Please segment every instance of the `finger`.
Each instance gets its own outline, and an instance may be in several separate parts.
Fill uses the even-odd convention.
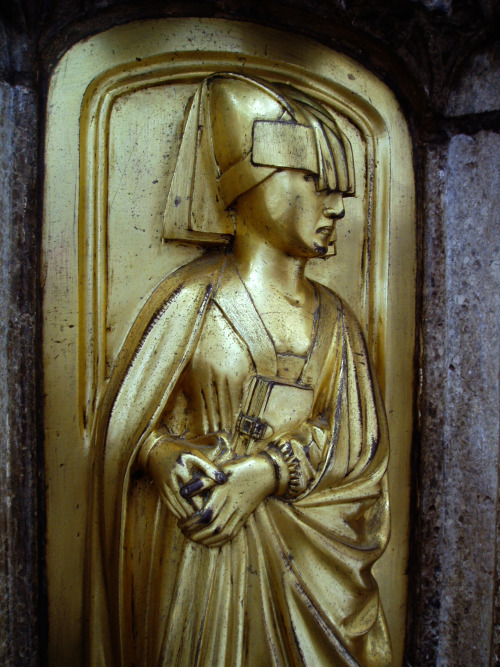
[[[214,526],[210,526],[211,533],[206,534],[201,532],[190,536],[191,540],[209,547],[217,547],[222,546],[232,540],[234,536],[233,532],[228,530],[227,527]]]
[[[223,530],[220,534],[210,538],[208,538],[201,543],[209,548],[219,548],[229,543],[234,539],[235,539],[242,528],[243,524],[237,526],[230,531],[228,530]]]
[[[217,537],[222,533],[226,534],[226,528],[231,522],[232,518],[236,512],[236,510],[232,510],[228,508],[225,512],[221,512],[207,527],[202,527],[198,530],[195,530],[190,533],[190,539],[204,543],[207,538]]]
[[[203,544],[206,546],[210,546],[209,542],[212,540],[222,541],[224,542],[230,539],[230,535],[227,534],[224,523],[220,526],[216,521],[212,525],[201,531],[196,532],[189,535],[190,540]]]
[[[214,519],[214,513],[212,508],[207,507],[198,512],[197,512],[190,518],[184,521],[180,526],[181,530],[186,534],[188,534],[192,531],[198,530],[203,527],[210,524]]]
[[[195,511],[200,511],[203,509],[204,501],[201,497],[197,496],[193,496],[190,500],[190,503],[194,505],[195,509]]]
[[[180,520],[185,520],[182,514],[178,505],[175,501],[173,503],[171,497],[167,491],[170,491],[165,488],[160,493],[161,498],[167,507],[170,512],[173,513],[176,518]]]
[[[206,547],[220,547],[234,539],[243,526],[244,522],[243,518],[239,512],[235,511],[226,524],[220,531],[217,526],[215,527],[212,534],[205,537],[201,532],[196,535],[196,541],[201,541]]]
[[[195,513],[195,508],[192,503],[188,501],[181,497],[178,490],[174,490],[173,493],[177,501],[182,508],[186,516],[186,517],[190,517]]]
[[[178,461],[173,467],[171,471],[171,476],[179,482],[179,487],[191,481],[199,476],[198,472],[197,470],[193,476],[193,465],[185,465],[189,462],[184,456],[179,463]]]
[[[164,493],[169,503],[177,517],[182,520],[186,520],[193,514],[194,510],[188,503],[180,498],[173,492],[171,488],[165,485],[164,489]]]
[[[191,503],[180,495],[180,486],[179,481],[177,475],[177,471],[174,467],[167,482],[169,488],[173,493],[179,505],[187,516],[191,516],[193,513],[193,507]]]
[[[231,534],[227,534],[225,530],[218,535],[208,539],[201,541],[196,542],[202,544],[208,548],[221,548],[232,541],[235,535]]]
[[[186,520],[180,527],[185,534],[189,536],[191,532],[199,530],[212,523],[217,518],[227,502],[227,497],[219,508],[213,501],[213,496],[200,512],[195,513],[191,518]]]
[[[227,475],[223,472],[213,463],[207,459],[191,454],[185,454],[183,457],[185,463],[188,463],[202,471],[205,475],[211,479],[217,484],[224,484],[227,480]]]
[[[209,477],[203,476],[191,480],[180,488],[180,494],[184,499],[188,499],[199,494],[208,489],[213,488],[215,482],[211,479]]]
[[[195,496],[189,502],[184,500],[179,494],[168,487],[167,486],[169,492],[172,504],[174,504],[176,508],[176,513],[179,514],[179,519],[186,520],[192,516],[197,511],[201,510],[203,507],[203,499]]]

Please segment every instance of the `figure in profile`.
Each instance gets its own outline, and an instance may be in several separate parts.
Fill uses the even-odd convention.
[[[343,197],[354,195],[353,159],[349,142],[327,109],[296,89],[232,73],[216,73],[202,81],[187,110],[182,139],[166,205],[165,237],[212,244],[227,242],[166,277],[153,291],[130,331],[99,404],[95,426],[87,573],[88,663],[94,665],[264,666],[273,665],[390,665],[390,642],[372,566],[385,549],[389,533],[387,482],[388,439],[384,411],[359,324],[345,303],[328,288],[305,277],[308,259],[335,254],[336,222],[344,217]]]

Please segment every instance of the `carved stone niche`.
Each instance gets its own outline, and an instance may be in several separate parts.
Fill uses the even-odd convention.
[[[204,236],[192,226],[183,233],[168,231],[168,205],[174,174],[182,175],[179,157],[188,129],[191,101],[211,74],[224,71],[239,81],[255,81],[299,94],[328,112],[330,126],[352,152],[355,193],[344,187],[345,218],[337,222],[337,255],[308,260],[306,275],[340,295],[360,323],[385,404],[390,438],[388,481],[391,520],[389,544],[373,568],[392,643],[392,664],[401,666],[404,646],[413,391],[415,272],[415,216],[411,142],[403,115],[391,91],[371,73],[351,59],[304,38],[244,23],[192,18],[143,21],[111,29],[75,45],[64,55],[52,75],[47,108],[43,243],[45,438],[47,479],[47,555],[50,664],[110,664],[110,655],[128,665],[135,649],[145,664],[174,655],[168,643],[182,644],[180,664],[222,664],[227,657],[206,646],[234,643],[231,665],[242,663],[252,641],[245,624],[263,624],[289,663],[318,664],[294,635],[310,632],[310,646],[320,645],[319,632],[338,644],[324,664],[387,664],[388,656],[372,637],[360,650],[368,627],[381,617],[377,593],[364,554],[384,547],[377,539],[387,528],[387,515],[377,511],[386,477],[367,490],[367,480],[337,478],[345,500],[322,488],[326,533],[318,538],[317,516],[309,526],[307,492],[323,464],[320,457],[302,495],[275,491],[272,537],[260,534],[258,510],[238,536],[218,548],[188,541],[169,550],[170,565],[163,570],[153,561],[141,585],[133,568],[157,553],[158,541],[172,541],[167,524],[155,532],[164,504],[153,513],[137,509],[133,495],[154,493],[147,465],[142,470],[133,462],[95,479],[107,455],[101,445],[117,405],[109,402],[110,384],[119,393],[131,365],[143,363],[144,347],[133,349],[134,327],[152,336],[178,290],[161,302],[162,279],[189,264],[179,280],[184,285],[209,273],[231,245],[231,233]],[[380,435],[367,416],[369,399],[362,392],[331,414],[331,457],[341,456],[334,443],[336,429],[351,428],[351,447],[364,447],[355,441]],[[189,625],[214,593],[202,593],[208,579],[229,586],[243,608],[256,580],[267,580],[261,606],[239,617],[235,608],[220,606],[194,628]],[[353,346],[339,362],[332,379],[363,384],[352,374],[366,372],[366,359]],[[334,617],[352,595],[372,599],[325,630],[331,620],[317,596],[316,574],[323,568],[320,581]],[[282,558],[282,572],[261,552],[260,568],[254,568],[252,534],[267,543],[276,538]],[[183,616],[184,635],[157,637],[165,626],[150,617],[160,609]],[[178,338],[164,344],[176,353],[192,356],[197,343],[186,343],[185,331],[167,323]],[[130,649],[126,617],[145,613],[131,622],[144,627],[141,648]],[[263,163],[285,173],[301,171],[303,155]],[[144,395],[155,391],[145,378],[126,408],[131,416],[140,412]],[[327,346],[343,340],[336,315],[322,324]],[[293,476],[284,448],[260,457]],[[202,653],[186,653],[185,647],[202,641],[192,633],[204,623]],[[221,575],[223,550],[231,550],[232,570]],[[198,560],[174,559],[176,549],[202,554]],[[104,516],[118,525],[114,534],[99,523]],[[301,137],[313,136],[300,119],[295,124]],[[158,366],[150,365],[151,384],[163,358],[160,346]],[[303,553],[311,574],[299,572]],[[191,585],[191,614],[187,613],[185,597]],[[202,152],[199,129],[192,146]],[[112,508],[103,499],[109,492],[116,498]],[[201,328],[186,314],[186,327]],[[362,417],[349,416],[355,402]],[[269,284],[269,300],[274,301],[275,285]],[[292,513],[295,523],[279,524]],[[99,415],[108,400],[107,418]],[[120,532],[129,521],[128,538]],[[182,359],[173,364],[183,374]],[[188,401],[184,412],[196,409]]]

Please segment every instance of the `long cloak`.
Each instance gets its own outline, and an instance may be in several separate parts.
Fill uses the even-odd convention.
[[[302,373],[314,390],[314,403],[307,425],[312,435],[310,451],[299,453],[308,484],[295,499],[268,497],[255,511],[239,534],[227,545],[214,549],[192,542],[183,535],[149,479],[136,465],[141,448],[161,429],[188,440],[221,433],[230,442],[249,374],[276,368],[276,357],[256,316],[244,316],[252,304],[226,256],[215,254],[186,265],[158,286],[134,324],[100,402],[95,425],[87,575],[87,661],[94,666],[129,665],[385,665],[390,664],[390,642],[371,566],[384,550],[390,532],[386,476],[388,443],[384,412],[358,322],[338,297],[321,285],[315,286],[320,302],[318,327]]]

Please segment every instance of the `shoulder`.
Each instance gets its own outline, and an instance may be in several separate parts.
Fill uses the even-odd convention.
[[[225,260],[225,254],[221,252],[213,252],[195,259],[166,276],[155,288],[148,297],[143,310],[147,313],[153,313],[166,304],[181,297],[189,300],[190,297],[196,301],[196,296],[203,296],[210,293],[218,279]]]
[[[331,309],[336,309],[339,317],[345,318],[347,314],[347,318],[355,317],[348,305],[337,293],[322,283],[311,280],[311,281],[320,299],[321,304],[326,305]]]
[[[337,316],[342,319],[344,325],[347,332],[349,332],[364,339],[364,336],[361,325],[355,313],[349,304],[333,290],[321,283],[312,281],[315,287],[320,296],[322,303],[327,304],[330,309],[337,308]]]
[[[205,254],[180,267],[170,274],[158,285],[157,289],[169,285],[181,286],[185,288],[196,287],[200,285],[209,285],[216,282],[226,257],[225,253],[220,251]]]
[[[122,350],[138,348],[143,340],[153,329],[157,332],[163,327],[172,328],[175,320],[180,320],[186,329],[191,326],[199,313],[203,311],[210,299],[225,260],[224,252],[216,252],[200,257],[179,268],[164,278],[153,290],[147,298],[130,329]]]

